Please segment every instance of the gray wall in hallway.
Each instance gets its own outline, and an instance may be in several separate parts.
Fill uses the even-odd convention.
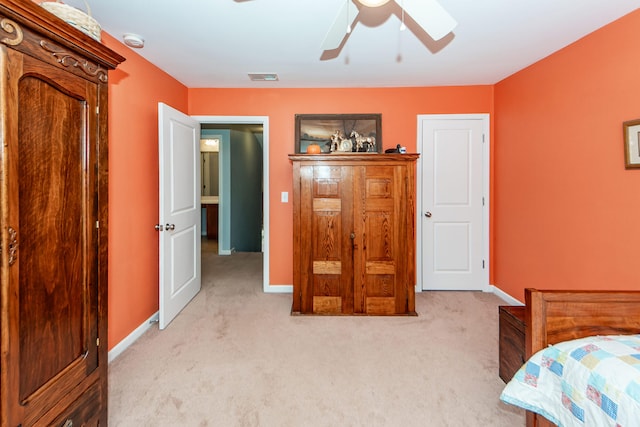
[[[231,136],[231,247],[240,252],[260,252],[262,244],[262,193],[263,189],[262,180],[263,150],[261,142],[252,132],[232,129]]]

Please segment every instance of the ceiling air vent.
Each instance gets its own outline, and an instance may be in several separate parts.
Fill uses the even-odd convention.
[[[277,74],[273,73],[248,73],[249,76],[252,81],[278,81],[279,79]]]

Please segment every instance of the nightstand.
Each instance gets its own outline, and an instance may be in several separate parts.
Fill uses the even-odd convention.
[[[525,362],[525,323],[524,319],[525,313],[525,306],[499,306],[499,375],[502,380],[506,382],[510,381],[513,376],[516,372]]]

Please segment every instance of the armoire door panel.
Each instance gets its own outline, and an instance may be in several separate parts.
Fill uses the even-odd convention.
[[[367,261],[378,261],[391,260],[395,258],[394,247],[396,240],[395,236],[396,232],[392,214],[386,212],[372,211],[368,211],[363,220],[364,246],[363,250]]]
[[[327,198],[313,197],[313,212],[320,212],[324,211],[329,212],[341,212],[341,200],[336,198]]]
[[[377,273],[375,274],[367,274],[366,283],[366,291],[367,297],[393,297],[396,291],[394,286],[395,284],[395,274],[385,274]]]
[[[366,275],[395,275],[396,271],[395,261],[392,260],[388,261],[366,261]]]
[[[340,193],[340,187],[342,176],[342,167],[323,165],[321,166],[313,166],[313,177],[315,186],[314,191],[314,195],[318,197],[325,197],[329,196],[338,197]]]
[[[312,218],[313,224],[313,233],[323,237],[320,239],[315,239],[309,243],[313,246],[313,259],[316,260],[328,261],[341,259],[342,251],[341,243],[342,237],[342,224],[340,211],[318,211],[314,209]]]
[[[320,296],[325,297],[333,296],[340,297],[342,296],[342,285],[340,279],[340,274],[322,274],[324,273],[316,274],[314,271],[313,280],[313,293],[314,297]]]
[[[394,198],[374,198],[372,199],[367,199],[365,203],[365,210],[368,212],[387,212],[394,213]]]
[[[395,297],[386,298],[380,297],[369,297],[366,299],[365,312],[366,314],[375,315],[388,315],[397,314],[398,312],[396,309],[396,301]]]
[[[330,297],[314,296],[313,301],[313,314],[343,314],[342,303],[342,297]]]
[[[341,261],[337,260],[338,261],[313,261],[313,275],[337,275],[341,274],[342,270]]]
[[[388,198],[392,197],[392,189],[391,180],[388,178],[381,178],[376,177],[372,178],[367,178],[366,183],[366,190],[365,194],[368,201],[372,201],[376,198]],[[385,170],[389,170],[386,167]]]
[[[96,167],[87,167],[97,158],[96,147],[86,139],[97,132],[97,124],[90,112],[96,112],[97,85],[29,57],[24,57],[21,76],[14,76],[17,95],[17,143],[12,147],[18,179],[12,181],[9,192],[17,194],[12,212],[18,217],[17,231],[19,244],[17,268],[18,298],[18,316],[16,325],[19,336],[19,346],[17,350],[18,402],[23,406],[26,421],[37,419],[98,367],[97,339],[98,335],[97,236],[97,205],[94,199],[97,189]]]
[[[327,178],[325,177],[319,178],[315,178],[314,185],[315,183],[314,194],[317,197],[337,197],[340,193],[340,177]],[[323,176],[332,176],[332,172],[340,172],[333,169],[321,174]]]
[[[20,134],[18,146],[19,192],[20,280],[21,396],[23,400],[86,352],[85,325],[77,320],[86,318],[87,242],[85,218],[86,212],[83,169],[85,153],[83,129],[72,126],[69,123],[86,122],[86,103],[70,97],[40,79],[27,77],[19,83]],[[45,357],[49,363],[34,364],[33,361]],[[34,121],[42,121],[49,126],[33,126]],[[66,113],[54,120],[54,116],[61,111]],[[42,140],[47,140],[47,150],[42,147]]]

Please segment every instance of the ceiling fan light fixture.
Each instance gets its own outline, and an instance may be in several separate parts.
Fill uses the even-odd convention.
[[[383,5],[389,2],[391,0],[358,0],[358,2],[365,6],[370,7],[378,7]]]

